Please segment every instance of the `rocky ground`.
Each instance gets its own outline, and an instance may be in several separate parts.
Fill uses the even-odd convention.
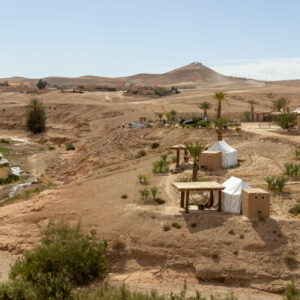
[[[224,295],[233,292],[243,299],[279,299],[285,285],[293,278],[300,284],[299,256],[298,251],[300,243],[299,219],[292,217],[287,211],[299,201],[300,180],[296,178],[290,179],[284,193],[271,193],[271,217],[261,221],[250,221],[243,217],[214,211],[194,212],[187,215],[179,207],[179,194],[172,186],[172,182],[183,176],[191,176],[189,169],[184,174],[152,175],[152,163],[164,153],[168,153],[170,160],[174,153],[169,152],[169,146],[190,141],[202,140],[211,145],[217,140],[214,129],[160,128],[159,124],[152,128],[136,129],[118,128],[122,123],[136,121],[141,116],[155,119],[154,112],[175,109],[180,113],[201,112],[197,105],[204,100],[210,100],[211,91],[186,91],[181,94],[159,99],[141,99],[125,97],[119,92],[102,92],[78,94],[69,94],[53,91],[39,96],[45,105],[47,116],[47,133],[32,136],[24,130],[24,108],[31,95],[16,93],[0,93],[0,137],[17,137],[26,139],[39,150],[25,156],[24,162],[30,171],[49,183],[44,191],[25,199],[21,197],[14,203],[0,207],[0,248],[7,262],[0,265],[1,273],[7,274],[7,265],[18,255],[33,247],[39,240],[39,226],[46,224],[50,218],[64,218],[72,223],[81,220],[84,231],[96,229],[99,238],[103,237],[109,241],[110,280],[113,285],[123,282],[136,289],[148,289],[157,288],[162,292],[181,288],[185,279],[191,289],[201,290],[204,294],[213,292]],[[266,176],[283,175],[285,162],[294,161],[294,150],[300,147],[299,136],[282,133],[278,128],[259,129],[258,124],[243,124],[241,131],[229,129],[224,134],[224,139],[238,150],[240,165],[236,168],[206,173],[199,172],[200,177],[223,182],[232,175],[243,178],[250,186],[266,188],[264,180]],[[229,91],[230,98],[223,105],[225,113],[239,112],[248,108],[247,100],[253,97],[259,102],[257,109],[270,105],[269,93],[281,95],[287,93],[286,87],[266,87],[259,89]],[[165,204],[159,205],[150,199],[146,201],[140,200],[138,189],[143,188],[136,177],[144,173],[148,179],[147,188],[156,185]],[[181,229],[171,227],[171,231],[164,231],[163,226],[175,222],[180,223]],[[65,151],[65,141],[71,141],[76,146],[76,151]],[[288,92],[292,99],[298,92],[296,87]],[[160,147],[155,149],[150,148],[153,142],[159,143]],[[216,259],[212,258],[212,253],[217,251],[220,256]],[[144,150],[147,155],[139,157],[139,150]],[[293,257],[293,263],[287,263],[287,257]],[[128,199],[120,198],[125,193]],[[56,148],[50,151],[48,147]]]

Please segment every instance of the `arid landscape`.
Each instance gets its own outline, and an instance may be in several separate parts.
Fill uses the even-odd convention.
[[[269,218],[251,220],[243,216],[210,210],[185,212],[180,206],[180,195],[171,184],[193,174],[190,169],[177,174],[156,175],[152,171],[152,163],[166,152],[171,163],[170,168],[175,170],[175,163],[170,160],[176,153],[168,148],[173,145],[202,140],[210,147],[217,141],[216,129],[185,128],[161,125],[155,113],[175,110],[178,117],[203,116],[203,112],[198,106],[205,100],[213,106],[208,112],[208,119],[215,119],[217,102],[212,96],[215,91],[224,90],[228,97],[222,104],[222,115],[230,120],[242,118],[243,112],[249,110],[249,100],[255,100],[255,112],[270,112],[275,99],[286,96],[291,110],[300,106],[300,81],[288,81],[268,82],[223,76],[197,62],[170,72],[158,75],[143,74],[113,79],[90,76],[78,78],[44,78],[50,85],[41,93],[37,91],[35,79],[13,78],[1,79],[0,82],[29,82],[33,87],[16,86],[0,87],[0,151],[12,166],[19,166],[24,172],[24,183],[33,178],[32,184],[20,187],[10,199],[9,194],[15,183],[0,186],[0,273],[2,282],[7,278],[9,266],[17,257],[37,244],[40,236],[39,228],[54,218],[63,218],[69,222],[81,221],[84,232],[95,229],[99,240],[102,236],[108,241],[109,273],[107,280],[112,286],[124,283],[132,289],[143,290],[157,289],[161,294],[181,290],[185,280],[190,292],[197,290],[204,296],[214,295],[227,296],[233,293],[240,299],[281,299],[285,287],[292,279],[300,286],[300,219],[290,214],[288,210],[300,202],[300,178],[289,178],[283,193],[271,192],[271,214]],[[284,130],[275,124],[270,127],[260,128],[258,122],[242,122],[240,131],[230,127],[223,132],[223,139],[237,150],[239,163],[237,167],[210,172],[199,171],[198,176],[204,180],[222,183],[231,176],[242,178],[249,186],[267,189],[265,178],[269,176],[284,176],[284,163],[296,162],[295,151],[300,149],[300,130]],[[46,132],[37,134],[29,133],[25,127],[26,106],[32,98],[38,98],[44,105],[47,117]],[[127,85],[171,87],[177,87],[180,92],[162,96],[124,95]],[[159,206],[150,196],[147,200],[140,200],[139,188],[158,186],[158,197],[166,201]],[[117,86],[122,81],[125,87],[115,91],[91,91],[74,92],[75,86]],[[128,123],[139,123],[141,116],[153,121],[151,128],[129,128]],[[147,175],[147,183],[141,186],[138,177],[139,173]],[[75,151],[66,151],[65,145],[69,141],[75,146]],[[192,200],[204,195],[195,193],[191,195]],[[154,143],[160,144],[155,150],[150,146]],[[217,251],[219,256],[213,259],[212,254]],[[164,225],[170,225],[170,230],[164,230]]]

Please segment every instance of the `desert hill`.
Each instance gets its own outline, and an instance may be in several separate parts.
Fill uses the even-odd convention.
[[[246,84],[252,85],[256,81],[243,78],[238,78],[222,75],[198,62],[195,62],[183,67],[172,70],[172,71],[160,74],[145,74],[145,73],[122,77],[115,78],[95,76],[89,75],[76,78],[64,77],[46,77],[45,80],[52,85],[68,86],[83,85],[104,85],[115,86],[125,82],[127,84],[134,84],[142,86],[163,85],[183,85],[192,84],[195,86],[219,85]],[[38,79],[33,79],[21,77],[12,77],[10,78],[6,78],[0,79],[0,82],[5,81],[18,83],[25,82],[29,82],[35,85]]]

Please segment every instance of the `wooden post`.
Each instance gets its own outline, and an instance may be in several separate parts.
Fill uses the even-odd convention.
[[[177,149],[177,155],[176,168],[179,168],[180,160],[180,151],[181,150]]]
[[[185,212],[188,213],[189,213],[189,190],[186,190],[186,207]]]
[[[212,190],[210,192],[210,203],[209,207],[212,207],[214,202],[214,194]]]
[[[184,204],[185,192],[183,191],[181,191],[181,203],[180,204],[181,208],[184,208]]]
[[[219,197],[218,202],[218,211],[221,211],[221,200],[222,202],[221,195],[221,189],[218,194],[218,199]]]

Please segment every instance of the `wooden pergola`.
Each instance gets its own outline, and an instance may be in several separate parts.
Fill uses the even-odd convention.
[[[181,199],[180,206],[185,209],[186,213],[189,213],[189,193],[192,191],[209,191],[210,193],[210,201],[211,205],[213,204],[214,200],[214,191],[218,191],[218,211],[221,211],[221,192],[225,187],[222,185],[216,182],[173,182],[173,186],[179,191],[181,192]]]
[[[180,151],[184,151],[184,155],[187,156],[187,150],[185,145],[183,144],[179,144],[177,145],[171,146],[170,149],[175,150],[176,150],[176,168],[179,168],[180,166]]]

